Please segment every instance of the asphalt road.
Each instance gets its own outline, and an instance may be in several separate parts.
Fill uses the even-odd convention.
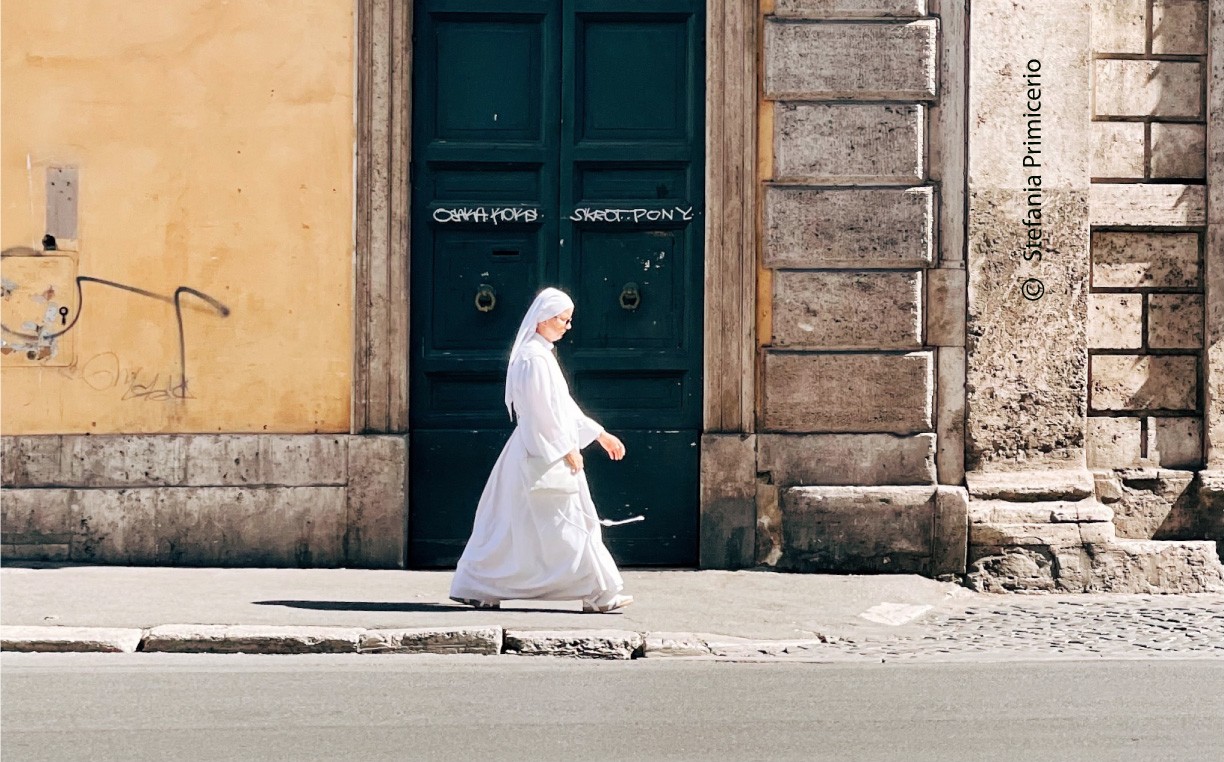
[[[676,661],[605,663],[510,657],[47,655],[5,653],[0,661],[2,751],[4,762],[31,760],[410,760],[985,760],[1217,760],[1224,746],[1224,660],[1119,660],[880,665]]]

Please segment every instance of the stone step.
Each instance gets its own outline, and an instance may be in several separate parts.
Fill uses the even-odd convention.
[[[1065,469],[1045,471],[983,473],[974,471],[966,475],[966,482],[971,500],[1001,500],[1013,502],[1076,501],[1094,496],[1094,476],[1086,469]]]
[[[998,554],[982,555],[979,551],[971,561],[966,581],[972,589],[988,592],[1038,592],[1161,594],[1224,592],[1224,570],[1214,541],[1179,541],[1117,540],[1105,546],[1013,546],[999,549]]]
[[[972,500],[969,505],[969,521],[974,524],[1018,524],[1110,522],[1115,515],[1112,509],[1090,497],[1077,501],[1046,501],[1027,503],[1019,503],[1001,500]]]
[[[971,523],[969,527],[969,543],[972,553],[980,555],[980,547],[1003,548],[1010,546],[1046,546],[1069,547],[1088,545],[1108,545],[1116,541],[1116,533],[1113,523],[1108,521],[1080,522],[1057,522],[1047,521],[1024,523]]]

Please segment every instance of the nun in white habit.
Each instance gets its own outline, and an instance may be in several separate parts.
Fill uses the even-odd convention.
[[[582,600],[584,612],[607,612],[627,606],[633,598],[620,594],[624,582],[602,539],[600,522],[586,480],[581,450],[597,440],[613,461],[624,457],[625,445],[578,409],[555,357],[554,344],[571,328],[574,303],[566,293],[548,287],[538,294],[524,317],[512,347],[506,379],[505,402],[517,425],[493,468],[479,502],[470,539],[458,563],[450,591],[451,600],[479,608],[497,608],[502,600]]]

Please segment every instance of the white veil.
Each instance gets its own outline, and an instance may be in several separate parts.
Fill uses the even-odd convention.
[[[574,303],[570,296],[558,289],[549,287],[539,292],[524,316],[519,328],[510,354],[505,392],[505,402],[508,411],[513,419],[510,378],[511,369],[519,356],[523,345],[536,331],[537,324],[574,308]]]

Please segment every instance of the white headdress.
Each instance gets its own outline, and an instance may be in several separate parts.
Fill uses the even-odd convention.
[[[511,369],[518,358],[524,344],[536,331],[537,324],[574,308],[574,303],[570,296],[558,289],[549,287],[544,289],[538,293],[522,320],[510,353],[509,365]],[[505,401],[509,414],[513,417],[510,380],[508,369],[505,393]]]

